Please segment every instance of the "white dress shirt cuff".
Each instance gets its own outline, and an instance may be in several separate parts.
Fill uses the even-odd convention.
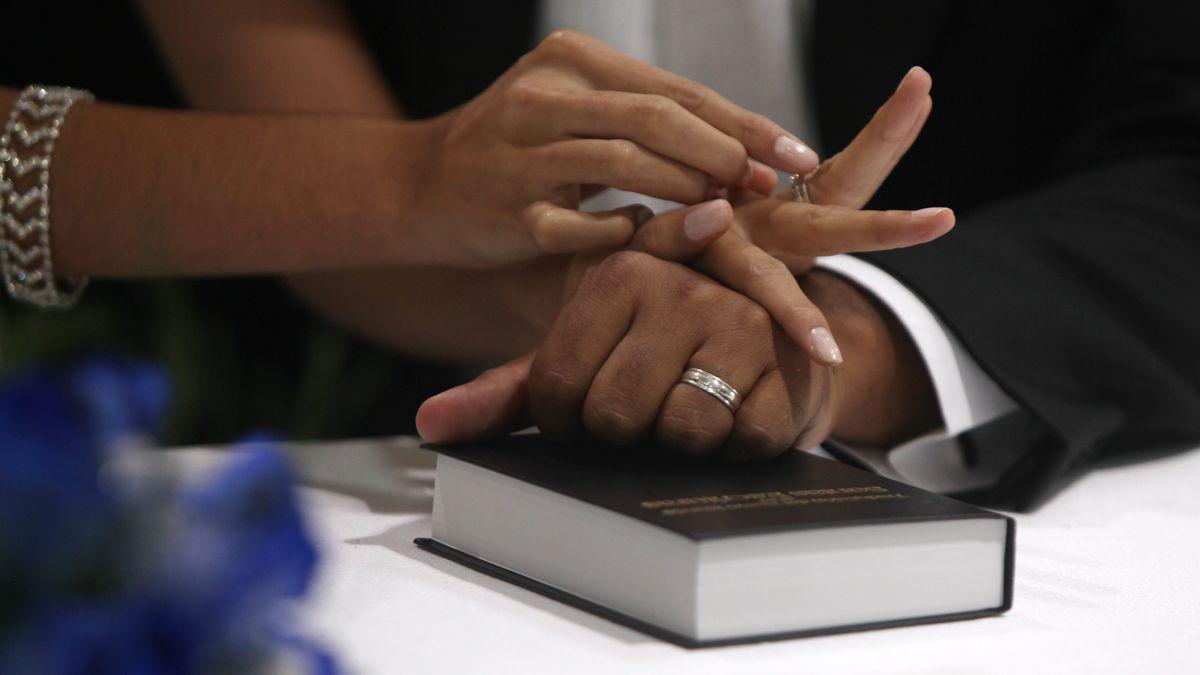
[[[873,295],[890,310],[908,332],[923,360],[936,393],[944,427],[890,449],[871,449],[839,444],[840,448],[881,473],[927,489],[952,493],[956,488],[969,482],[966,464],[956,437],[961,433],[984,424],[1016,409],[1017,405],[980,367],[959,341],[919,297],[889,274],[864,260],[846,255],[818,258],[817,266],[845,277]]]

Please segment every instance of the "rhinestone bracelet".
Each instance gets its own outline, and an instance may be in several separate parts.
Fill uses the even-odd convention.
[[[33,85],[24,90],[12,108],[0,140],[0,263],[7,292],[13,299],[31,304],[42,309],[68,309],[77,302],[88,282],[86,277],[78,279],[58,279],[54,276],[50,246],[49,171],[53,149],[67,114],[75,102],[95,100],[89,92],[74,89]]]

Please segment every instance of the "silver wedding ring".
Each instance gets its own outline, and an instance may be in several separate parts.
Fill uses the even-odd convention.
[[[717,376],[698,368],[689,368],[683,374],[679,382],[695,387],[711,395],[728,408],[732,413],[736,413],[737,409],[740,405],[740,396],[736,389]]]
[[[809,196],[807,184],[804,176],[794,172],[791,176],[791,190],[794,200],[805,203],[811,203]]]

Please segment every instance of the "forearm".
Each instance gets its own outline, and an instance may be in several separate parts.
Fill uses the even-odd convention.
[[[816,270],[800,279],[803,289],[826,315],[844,353],[845,363],[837,368],[835,406],[839,412],[831,435],[843,441],[883,447],[890,447],[934,428],[939,424],[940,416],[932,383],[919,354],[909,335],[890,312],[862,289],[838,275]]]
[[[424,262],[416,224],[406,220],[424,152],[425,124],[349,117],[234,115],[158,111],[97,103],[74,107],[55,147],[50,181],[52,240],[56,269],[60,274],[105,277],[274,273],[341,267]],[[10,109],[17,92],[0,89],[0,109]]]
[[[138,0],[174,78],[190,103],[197,108],[253,112],[348,112],[396,117],[401,111],[340,1],[332,0]]]
[[[325,317],[367,337],[414,356],[473,365],[492,365],[537,348],[561,306],[567,260],[551,258],[521,266],[487,271],[476,271],[431,267],[398,267],[292,275],[288,280],[299,296]]]

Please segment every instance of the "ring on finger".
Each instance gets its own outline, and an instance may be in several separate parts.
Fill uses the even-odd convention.
[[[807,181],[805,177],[797,173],[791,174],[791,190],[794,201],[806,203],[811,203],[809,196]]]
[[[679,382],[695,387],[714,397],[729,409],[731,413],[736,413],[741,404],[741,397],[736,389],[717,376],[713,374],[698,368],[689,368],[683,374]]]

